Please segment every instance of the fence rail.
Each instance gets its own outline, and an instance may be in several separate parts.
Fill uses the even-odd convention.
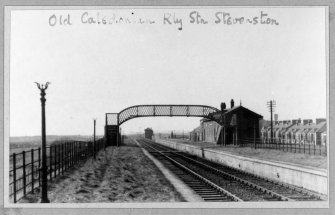
[[[315,155],[327,156],[327,146],[325,145],[318,145],[305,142],[305,144],[293,143],[288,143],[281,139],[273,139],[272,141],[269,139],[255,139],[251,138],[249,139],[242,139],[241,142],[241,146],[244,147],[249,147],[257,149],[272,149],[296,153],[302,153],[306,154]]]
[[[10,154],[10,168],[9,173],[10,177],[9,186],[9,193],[10,201],[15,203],[24,197],[29,193],[34,193],[34,189],[41,187],[41,166],[42,162],[41,157],[41,148],[37,148],[17,153]],[[47,146],[47,163],[48,181],[52,181],[52,179],[59,175],[63,175],[65,171],[82,161],[84,161],[93,156],[93,153],[99,151],[104,148],[104,139],[98,139],[93,145],[93,141],[69,141],[53,145]]]

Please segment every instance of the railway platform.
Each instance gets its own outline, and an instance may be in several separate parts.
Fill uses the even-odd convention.
[[[327,196],[328,192],[328,173],[326,168],[322,168],[309,165],[304,165],[297,163],[287,162],[278,160],[260,158],[255,156],[248,156],[234,153],[234,149],[230,151],[225,148],[215,145],[207,143],[201,143],[193,144],[186,140],[156,139],[156,142],[169,147],[200,157],[238,169],[249,173],[280,182],[300,187]]]

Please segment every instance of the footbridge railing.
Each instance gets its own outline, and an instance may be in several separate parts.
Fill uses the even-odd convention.
[[[105,138],[107,142],[116,142],[116,145],[118,145],[119,139],[119,126],[125,122],[132,119],[140,117],[200,117],[209,119],[213,120],[213,114],[220,111],[218,109],[210,106],[200,105],[137,105],[126,108],[118,113],[106,113]]]
[[[137,105],[126,108],[117,114],[115,113],[106,113],[106,125],[120,125],[125,122],[131,119],[141,117],[160,117],[158,116],[165,117],[163,116],[174,117],[178,116],[181,117],[201,117],[205,118],[212,119],[212,113],[218,112],[219,110],[213,107],[201,105]]]

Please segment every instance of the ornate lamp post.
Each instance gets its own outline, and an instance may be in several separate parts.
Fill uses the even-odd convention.
[[[49,203],[50,201],[48,200],[47,191],[47,173],[46,154],[46,138],[45,119],[45,101],[46,103],[45,95],[46,95],[45,91],[50,83],[51,82],[47,82],[44,86],[43,83],[41,86],[39,83],[35,82],[37,85],[37,86],[41,93],[40,94],[41,96],[40,101],[41,99],[42,117],[42,190],[41,203]]]

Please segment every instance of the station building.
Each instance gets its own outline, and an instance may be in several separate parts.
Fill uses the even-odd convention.
[[[224,110],[213,113],[213,120],[205,119],[200,120],[200,125],[191,132],[190,133],[190,139],[194,141],[199,141],[208,142],[216,144],[223,144],[227,145],[229,144],[238,145],[243,144],[243,140],[248,140],[256,138],[260,138],[260,130],[259,121],[264,117],[246,108],[241,105],[237,106],[234,106],[234,100],[231,100],[230,110],[224,107],[220,109]]]

